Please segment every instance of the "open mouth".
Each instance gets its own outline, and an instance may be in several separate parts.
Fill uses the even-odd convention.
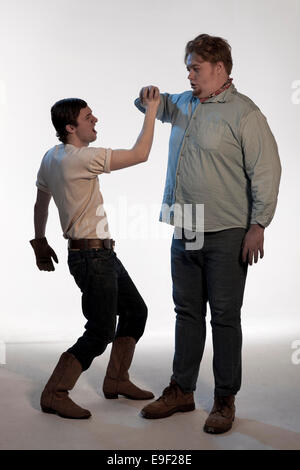
[[[93,127],[92,131],[96,134],[97,134],[97,132]]]

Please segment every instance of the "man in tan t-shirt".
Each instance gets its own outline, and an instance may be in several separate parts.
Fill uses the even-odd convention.
[[[35,253],[37,266],[40,270],[54,271],[52,257],[57,264],[59,262],[54,251],[48,244],[45,234],[49,203],[52,196],[58,209],[63,236],[68,240],[68,267],[82,293],[82,311],[87,320],[84,333],[73,346],[63,353],[43,391],[40,403],[43,412],[56,413],[63,417],[83,419],[91,416],[90,411],[82,408],[72,401],[67,392],[73,388],[81,373],[89,367],[95,357],[103,353],[108,343],[113,342],[110,358],[103,384],[103,391],[106,398],[118,398],[119,393],[131,399],[140,400],[154,398],[153,393],[139,388],[130,381],[128,372],[133,356],[136,343],[143,334],[147,317],[147,307],[125,268],[114,251],[114,241],[111,237],[99,185],[98,175],[127,167],[147,161],[153,139],[155,118],[160,100],[158,87],[150,87],[145,91],[144,100],[147,109],[142,130],[133,148],[128,150],[104,148],[88,147],[97,137],[95,126],[97,119],[85,101],[75,98],[60,100],[51,108],[52,121],[61,144],[49,149],[43,157],[38,173],[36,184],[38,188],[34,212],[35,238],[30,241]],[[116,318],[118,314],[119,320],[116,329]]]

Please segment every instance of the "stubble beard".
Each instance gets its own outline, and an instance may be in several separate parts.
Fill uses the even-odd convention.
[[[201,88],[195,88],[197,89],[192,89],[193,96],[197,97],[201,94],[202,90]]]

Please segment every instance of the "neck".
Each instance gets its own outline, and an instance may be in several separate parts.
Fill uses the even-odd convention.
[[[74,146],[79,148],[84,147],[88,147],[89,143],[81,141],[77,136],[71,136],[73,137],[69,137],[66,143]]]
[[[228,81],[231,84],[228,74],[227,76],[223,77],[216,82],[216,83],[205,89],[201,89],[200,93],[197,94],[198,99],[203,98],[208,98],[215,93],[221,88],[227,84]]]

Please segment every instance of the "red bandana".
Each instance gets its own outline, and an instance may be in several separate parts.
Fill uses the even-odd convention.
[[[208,96],[203,98],[199,98],[200,102],[202,103],[206,101],[206,100],[219,94],[231,86],[231,81],[232,83],[233,78],[228,78],[228,80],[222,85],[223,86]]]

